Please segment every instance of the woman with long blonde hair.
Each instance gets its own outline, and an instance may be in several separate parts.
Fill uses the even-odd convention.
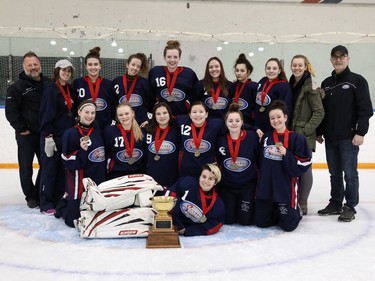
[[[129,103],[121,103],[116,108],[116,113],[117,125],[113,126],[108,126],[105,130],[104,135],[107,159],[108,166],[107,169],[108,172],[107,179],[112,179],[121,176],[139,173],[144,173],[145,169],[145,157],[144,153],[145,149],[145,133],[140,127],[136,120],[134,111]]]
[[[311,151],[315,153],[316,135],[316,129],[324,118],[324,108],[322,103],[321,90],[314,81],[313,78],[315,74],[311,64],[305,55],[295,55],[291,61],[291,67],[292,75],[289,80],[289,84],[292,89],[293,103],[293,112],[291,126],[292,130],[305,136]],[[304,215],[306,215],[308,211],[308,198],[312,188],[313,180],[312,166],[301,177],[300,191],[299,198],[299,203]]]

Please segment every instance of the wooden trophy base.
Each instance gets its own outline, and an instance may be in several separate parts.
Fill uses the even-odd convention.
[[[178,233],[175,228],[172,230],[155,230],[154,231],[153,226],[150,226],[148,235],[147,240],[146,248],[180,248],[181,246]]]

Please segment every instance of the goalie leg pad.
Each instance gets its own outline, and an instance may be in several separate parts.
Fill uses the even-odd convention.
[[[143,237],[147,236],[149,227],[153,222],[154,216],[156,212],[151,208],[133,208],[129,209],[126,209],[114,211],[104,212],[81,211],[81,216],[78,221],[78,228],[80,232],[80,236],[86,238],[111,238],[134,237]]]
[[[81,201],[80,210],[89,210],[98,211],[105,210],[107,206],[107,203],[105,198],[94,181],[93,181],[89,178],[85,178],[82,180],[85,191],[82,195]]]

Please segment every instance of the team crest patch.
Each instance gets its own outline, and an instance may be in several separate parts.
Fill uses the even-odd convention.
[[[186,95],[184,92],[178,89],[174,88],[172,91],[172,93],[173,101],[177,102],[179,101],[183,101],[185,99]],[[163,99],[167,100],[167,99],[170,95],[169,96],[169,92],[167,88],[165,89],[163,89],[160,94]]]
[[[128,163],[131,158],[133,162],[139,161],[138,160],[143,156],[143,152],[139,149],[135,148],[134,147],[132,156],[130,159],[130,157],[126,151],[126,150],[119,151],[116,155],[119,160],[120,161],[124,163]]]
[[[102,111],[106,109],[108,105],[106,101],[105,100],[101,98],[97,98],[95,102],[96,106],[96,111]]]
[[[264,105],[262,106],[268,106],[271,102],[271,98],[267,95],[266,94],[263,104],[261,101],[261,92],[257,92],[256,97],[256,101],[255,99],[256,104],[260,105],[260,106]]]
[[[235,172],[242,172],[247,169],[251,165],[251,161],[248,159],[241,157],[237,157],[237,158],[234,164],[231,158],[229,158],[225,159],[223,163],[224,166],[227,170]]]
[[[271,145],[264,147],[263,153],[264,157],[271,160],[282,161],[283,157],[282,155],[276,146],[277,145]]]
[[[189,201],[182,201],[180,205],[180,209],[183,214],[188,218],[192,220],[192,221],[196,223],[200,223],[202,218],[204,215],[202,210],[195,204]]]
[[[184,142],[184,146],[187,151],[193,153],[195,153],[197,150],[194,143],[193,139],[188,139]],[[202,153],[209,151],[211,147],[211,144],[207,141],[203,139],[202,138],[200,145],[198,149],[199,152]]]
[[[104,146],[100,146],[102,147],[99,147],[94,150],[88,155],[88,159],[93,162],[101,162],[105,161],[105,151]]]
[[[226,109],[228,105],[228,100],[222,97],[218,97],[218,99],[216,103],[215,104],[212,97],[207,97],[209,98],[205,99],[205,103],[208,108],[218,110]]]
[[[345,84],[342,86],[342,90],[343,88],[345,90],[350,88],[351,87],[347,84]]]
[[[137,94],[133,94],[130,96],[130,100],[128,102],[131,106],[132,107],[138,107],[142,105],[143,104],[143,100],[141,96]],[[126,101],[126,96],[122,96],[119,101],[119,105],[120,104]]]
[[[175,152],[176,148],[175,144],[169,141],[166,141],[164,140],[157,154],[164,155],[169,154],[173,154],[171,153]],[[156,154],[155,144],[154,140],[148,147],[148,150],[153,153]]]

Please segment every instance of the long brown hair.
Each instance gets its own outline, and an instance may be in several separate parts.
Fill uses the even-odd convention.
[[[276,58],[271,58],[269,59],[268,59],[265,65],[265,69],[267,66],[268,62],[273,61],[275,61],[277,64],[280,70],[281,70],[278,76],[278,79],[281,80],[288,81],[288,79],[287,79],[285,71],[282,64],[280,60]]]
[[[221,60],[217,57],[211,57],[207,62],[205,72],[205,74],[203,79],[204,83],[204,89],[209,93],[214,86],[212,85],[214,84],[211,76],[209,72],[209,65],[211,61],[216,60],[220,65],[220,74],[218,84],[224,96],[227,97],[228,95],[228,80],[225,75],[223,64]]]

